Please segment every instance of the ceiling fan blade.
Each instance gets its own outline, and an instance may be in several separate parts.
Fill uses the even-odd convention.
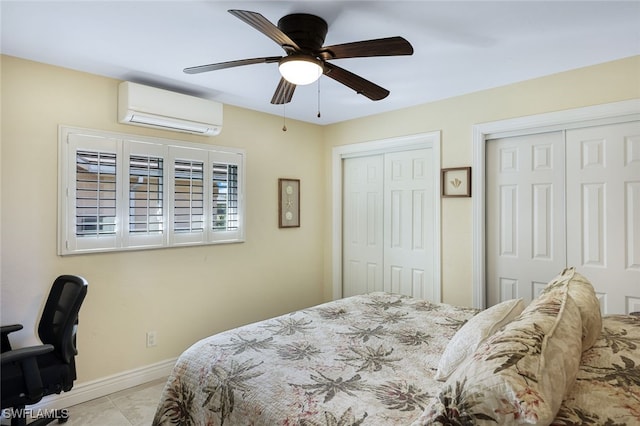
[[[296,87],[296,85],[290,82],[283,78],[281,78],[279,83],[273,96],[270,104],[285,104],[290,102]]]
[[[224,69],[234,67],[254,64],[263,63],[270,63],[279,62],[282,57],[264,57],[260,58],[255,58],[231,61],[197,66],[185,68],[183,71],[188,74],[196,74],[211,71]]]
[[[262,15],[260,13],[241,10],[231,9],[227,11],[259,31],[280,45],[288,52],[293,50],[297,51],[301,49],[292,39]]]
[[[412,46],[407,40],[402,37],[393,37],[369,40],[348,43],[323,47],[320,52],[320,56],[325,60],[330,59],[353,58],[358,57],[389,56],[412,55],[414,51]]]
[[[383,99],[389,95],[389,91],[351,72],[330,63],[324,63],[324,74],[329,77],[341,83],[374,101]]]

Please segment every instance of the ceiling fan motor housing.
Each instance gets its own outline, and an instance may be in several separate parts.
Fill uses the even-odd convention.
[[[328,30],[328,26],[325,20],[315,15],[298,13],[284,16],[278,22],[278,28],[292,39],[302,49],[306,51],[305,53],[312,53],[316,52],[322,48]]]

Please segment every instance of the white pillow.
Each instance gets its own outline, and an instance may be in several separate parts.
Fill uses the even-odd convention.
[[[453,372],[466,358],[471,356],[484,341],[523,312],[524,308],[524,303],[521,298],[504,301],[485,310],[480,312],[463,325],[453,337],[447,346],[439,361],[435,379],[442,381],[446,380]]]

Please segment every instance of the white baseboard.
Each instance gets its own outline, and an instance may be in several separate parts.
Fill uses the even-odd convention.
[[[29,407],[35,410],[42,409],[59,409],[66,408],[120,391],[129,388],[156,380],[166,378],[170,373],[177,359],[173,358],[153,364],[119,373],[89,382],[74,384],[74,387],[68,392],[46,396],[38,403]]]

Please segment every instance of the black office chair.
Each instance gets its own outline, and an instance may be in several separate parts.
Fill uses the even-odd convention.
[[[24,406],[35,404],[44,396],[70,390],[76,377],[75,361],[77,320],[80,307],[87,293],[87,281],[82,277],[71,275],[62,275],[54,281],[43,311],[37,332],[43,345],[12,349],[8,337],[9,333],[22,329],[22,325],[1,326],[1,410],[9,409],[5,414],[11,417],[11,425],[26,425],[26,419],[32,415]],[[67,420],[69,413],[65,410],[57,410],[53,412],[46,411],[44,416],[28,424],[32,426],[45,425],[57,419],[61,423]]]

